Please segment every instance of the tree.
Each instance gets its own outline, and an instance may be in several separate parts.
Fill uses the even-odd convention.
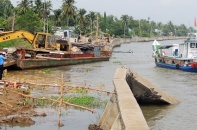
[[[42,24],[41,20],[38,15],[39,14],[35,14],[32,10],[28,10],[27,12],[17,17],[16,22],[16,29],[19,30],[26,30],[32,33],[34,33],[42,30]]]
[[[175,30],[173,29],[175,29],[173,24],[170,20],[168,23],[164,25],[163,29],[163,33],[167,35],[171,35],[175,34]]]
[[[44,2],[43,4],[42,0],[35,0],[35,5],[33,9],[36,14],[39,14],[37,15],[41,18],[43,18],[43,14],[44,10],[43,6]]]
[[[54,13],[54,20],[55,26],[59,26],[60,28],[61,24],[61,13],[62,13],[61,9],[58,9],[53,11]]]
[[[64,1],[62,7],[64,16],[66,17],[67,22],[67,26],[69,26],[69,21],[70,19],[74,19],[74,18],[76,14],[76,9],[78,9],[74,6],[75,0],[62,0]]]
[[[125,37],[126,25],[127,25],[129,17],[128,15],[122,15],[121,18],[124,28],[124,39]]]
[[[10,1],[11,0],[0,0],[0,28],[4,28],[6,30],[10,30],[11,26],[9,21],[8,20],[9,18],[10,20],[10,18],[13,14],[14,7],[13,6]]]
[[[7,18],[12,15],[13,8],[14,8],[10,1],[11,0],[0,0],[0,17],[1,17]]]
[[[82,30],[84,33],[85,31],[85,15],[87,11],[84,9],[79,9],[78,13],[77,22],[79,26],[80,34]]]
[[[92,11],[90,11],[89,15],[90,21],[91,33],[93,29],[94,22],[96,19],[96,13]]]
[[[187,27],[183,24],[182,24],[176,28],[176,35],[179,36],[187,36],[188,32],[188,31]]]
[[[18,14],[25,14],[33,5],[32,1],[33,2],[32,0],[22,0],[17,6],[17,10]]]

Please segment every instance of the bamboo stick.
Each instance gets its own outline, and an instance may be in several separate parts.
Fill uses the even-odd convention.
[[[110,94],[115,94],[115,92],[108,91],[95,88],[84,86],[76,86],[68,84],[66,84],[64,85],[69,87],[76,88],[81,88],[91,90],[102,92],[104,92]],[[40,84],[32,83],[28,82],[30,83],[26,83],[24,84],[29,84],[37,86],[50,86],[57,87],[61,87],[61,85],[55,84],[56,85],[52,84]]]
[[[61,95],[60,96],[60,100],[58,101],[60,101],[59,105],[58,114],[58,126],[60,127],[62,125],[60,121],[61,115],[61,109],[63,102],[63,98],[64,88],[63,75],[62,73],[61,80],[62,78],[62,83],[60,89]]]
[[[75,86],[67,83],[67,84],[64,85],[69,87],[76,88],[81,88],[91,90],[102,92],[104,92],[108,94],[115,94],[115,92],[108,91],[95,88],[84,86],[78,86],[80,85]],[[57,87],[61,87],[61,85],[55,84],[38,84],[29,82],[25,82],[22,84],[28,84],[38,86],[50,86]]]
[[[60,103],[60,101],[48,98],[42,97],[44,98],[38,98],[27,95],[14,91],[10,89],[8,89],[6,88],[7,91],[20,95],[24,97],[35,99],[42,100],[46,100],[58,103]],[[97,112],[96,111],[86,107],[78,105],[63,101],[63,104],[75,107],[83,109],[89,111],[93,113]]]

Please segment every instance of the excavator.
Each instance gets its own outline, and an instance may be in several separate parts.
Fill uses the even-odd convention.
[[[25,57],[25,53],[26,53],[30,54],[32,58],[35,58],[36,55],[42,53],[40,54],[47,53],[55,52],[58,53],[68,53],[70,44],[66,41],[56,40],[55,36],[54,36],[51,34],[50,33],[38,32],[34,35],[31,33],[27,31],[23,30],[18,30],[20,31],[12,31],[4,32],[0,32],[0,43],[3,42],[12,40],[17,39],[24,39],[28,41],[32,46],[32,49],[18,49],[16,52],[16,53],[21,55],[20,58],[20,59],[24,59]]]

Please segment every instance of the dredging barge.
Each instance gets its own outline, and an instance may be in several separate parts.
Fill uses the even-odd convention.
[[[2,42],[16,39],[21,38],[26,40],[32,45],[32,49],[24,49],[22,48],[18,49],[14,48],[9,48],[1,50],[6,55],[7,59],[4,64],[4,67],[8,68],[27,69],[46,67],[51,67],[69,65],[88,63],[94,62],[105,61],[109,61],[110,55],[110,50],[106,55],[106,50],[104,54],[102,52],[102,46],[100,45],[96,45],[80,43],[72,43],[67,40],[58,40],[52,35],[48,33],[39,32],[34,35],[26,31],[22,30],[21,31],[7,32],[5,32],[1,33],[0,38],[0,42]]]

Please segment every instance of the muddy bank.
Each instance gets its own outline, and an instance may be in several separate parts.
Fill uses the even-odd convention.
[[[22,125],[23,126],[27,126],[34,125],[35,123],[35,121],[30,118],[38,116],[43,117],[48,116],[44,113],[38,113],[34,110],[39,106],[34,105],[36,104],[31,104],[27,103],[26,99],[23,97],[17,94],[7,91],[1,90],[0,99],[0,124],[5,123],[10,124],[14,124],[12,125],[18,126]],[[18,92],[21,93],[24,91],[18,88]],[[2,93],[3,92],[5,93]]]
[[[19,113],[21,114],[22,112],[26,112],[25,111],[30,109],[34,107],[27,104],[24,104],[24,101],[25,99],[19,95],[11,93],[11,92],[6,91],[6,93],[3,89],[2,91],[1,89],[0,94],[1,92],[0,97],[0,116],[1,118],[5,116],[13,115]],[[17,91],[21,92],[20,90]]]

